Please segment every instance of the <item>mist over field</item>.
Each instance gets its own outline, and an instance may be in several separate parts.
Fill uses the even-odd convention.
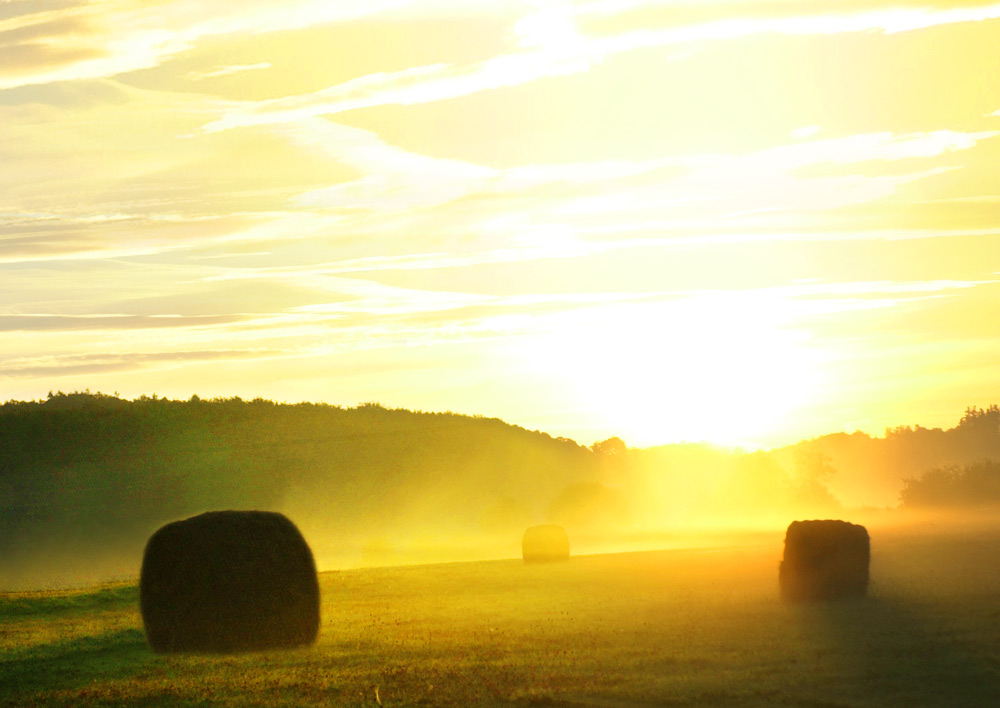
[[[885,527],[918,523],[931,530],[992,524],[1000,492],[1000,408],[969,408],[952,429],[898,427],[877,438],[861,433],[828,435],[774,450],[747,452],[691,443],[636,450],[616,437],[589,446],[488,418],[388,409],[373,403],[347,409],[318,404],[278,404],[261,399],[171,400],[153,396],[131,401],[103,394],[59,393],[37,402],[9,402],[0,407],[0,589],[61,587],[137,577],[143,547],[150,534],[166,522],[213,509],[263,509],[283,512],[299,526],[311,547],[320,570],[519,557],[523,529],[532,524],[557,523],[568,529],[573,555],[621,551],[739,545],[756,533],[778,540],[791,519],[844,518]]]

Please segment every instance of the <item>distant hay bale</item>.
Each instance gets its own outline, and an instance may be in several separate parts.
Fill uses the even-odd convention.
[[[148,642],[156,652],[228,652],[310,645],[317,636],[319,624],[319,589],[313,556],[301,533],[289,519],[278,513],[258,511],[215,511],[165,525],[151,536],[145,548],[140,577],[140,606]]]
[[[831,599],[845,597],[865,597],[869,580],[870,540],[866,527],[839,520],[792,521],[786,533],[783,559],[779,569],[779,581],[781,597],[790,601]]]
[[[569,541],[567,533],[561,526],[549,524],[530,527],[526,529],[522,541],[522,554],[525,562],[546,562],[568,560],[569,556]]]

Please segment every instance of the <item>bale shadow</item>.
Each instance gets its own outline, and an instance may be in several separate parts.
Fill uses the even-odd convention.
[[[995,647],[984,645],[981,639],[948,616],[946,608],[929,609],[903,597],[875,596],[870,598],[803,603],[791,609],[805,631],[812,631],[822,638],[822,644],[829,655],[823,660],[837,678],[835,695],[825,695],[826,705],[918,706],[925,708],[979,707],[996,706],[1000,694],[1000,664]]]
[[[0,706],[18,706],[27,703],[33,694],[82,688],[93,683],[124,678],[135,675],[155,659],[147,644],[142,629],[125,629],[117,631],[7,652],[0,659]]]

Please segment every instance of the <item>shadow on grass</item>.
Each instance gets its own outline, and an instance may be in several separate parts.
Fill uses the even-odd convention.
[[[968,708],[995,706],[1000,695],[1000,669],[996,655],[977,642],[977,637],[955,621],[946,607],[932,608],[919,606],[900,598],[875,597],[871,598],[800,604],[792,609],[804,631],[812,631],[821,636],[830,655],[817,662],[838,678],[833,690],[813,705],[838,706],[842,705],[917,706],[925,708],[962,706]]]
[[[0,705],[9,706],[20,705],[21,699],[41,691],[46,692],[80,688],[92,683],[123,678],[134,675],[155,658],[147,646],[143,632],[138,629],[128,629],[7,652],[0,660]]]

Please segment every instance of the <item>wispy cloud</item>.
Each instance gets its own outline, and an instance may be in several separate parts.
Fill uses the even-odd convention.
[[[496,174],[495,170],[468,162],[430,157],[407,151],[388,144],[372,132],[340,125],[319,118],[297,122],[294,129],[285,133],[290,140],[307,145],[361,171],[365,175],[358,179],[301,194],[294,200],[301,206],[334,209],[401,209],[445,203],[461,197]]]
[[[982,286],[995,286],[1000,284],[1000,280],[938,280],[916,281],[857,281],[795,284],[770,288],[763,288],[755,291],[762,294],[774,294],[795,297],[858,296],[867,297],[896,296],[915,297],[919,298],[929,294],[939,294],[976,288]]]
[[[260,62],[260,63],[236,65],[229,65],[216,67],[208,70],[189,72],[188,77],[193,80],[198,81],[206,79],[222,77],[249,71],[256,71],[268,69],[272,67],[271,62]]]
[[[473,255],[452,253],[430,261],[468,264],[471,258],[515,259],[590,252],[597,245],[581,243],[581,238],[623,242],[641,235],[678,242],[691,238],[734,240],[789,238],[788,215],[798,215],[800,237],[805,238],[803,216],[848,206],[873,204],[889,198],[910,185],[947,174],[953,168],[939,165],[934,159],[946,154],[969,150],[997,136],[996,130],[971,133],[948,131],[896,134],[886,132],[798,142],[741,154],[698,155],[633,161],[532,165],[501,169],[414,155],[385,144],[373,134],[312,119],[298,136],[352,163],[367,175],[359,179],[299,195],[298,204],[344,214],[362,208],[387,215],[403,213],[410,230],[421,232],[459,229],[498,239],[510,246],[490,245]],[[846,169],[843,174],[823,174],[823,168],[900,163],[889,175]],[[367,230],[382,230],[374,217],[365,221]],[[394,217],[383,224],[386,231],[401,227]],[[410,260],[406,267],[423,267],[427,260]],[[853,231],[840,233],[838,238],[858,237]],[[927,232],[940,233],[937,224]]]
[[[240,3],[203,3],[187,0],[151,4],[135,0],[112,0],[57,9],[25,12],[0,20],[0,49],[9,59],[0,66],[0,90],[26,85],[114,76],[126,72],[153,67],[170,57],[191,49],[200,38],[244,32],[272,32],[306,27],[317,23],[345,21],[385,12],[407,4],[409,0],[340,0],[335,3],[307,0],[280,2],[262,0]]]
[[[308,118],[385,105],[411,105],[461,97],[488,90],[519,85],[542,78],[582,73],[592,65],[584,55],[567,55],[555,57],[541,51],[497,56],[479,63],[461,67],[448,64],[438,64],[416,67],[396,72],[368,75],[315,93],[245,105],[226,111],[222,117],[205,125],[202,130],[212,132],[242,127],[299,121]]]
[[[83,331],[94,331],[154,329],[231,324],[244,318],[237,315],[217,316],[160,315],[139,316],[122,314],[116,315],[83,315],[79,316],[22,314],[18,315],[8,315],[0,314],[0,332]]]
[[[815,199],[836,204],[884,196],[898,185],[939,173],[942,168],[916,169],[894,176],[829,178],[824,189],[810,189],[808,180],[798,180],[795,171],[809,166],[928,160],[952,152],[974,149],[977,144],[1000,135],[1000,131],[965,132],[948,130],[896,134],[883,132],[797,142],[742,154],[714,154],[660,157],[644,160],[519,166],[505,169],[491,168],[467,162],[419,155],[388,144],[374,133],[315,118],[305,118],[284,132],[289,138],[362,170],[363,178],[302,194],[296,200],[304,206],[330,208],[404,208],[442,204],[469,196],[529,193],[550,185],[566,185],[580,190],[581,208],[591,212],[601,210],[601,204],[615,205],[614,210],[633,209],[645,199],[661,208],[672,201],[685,204],[741,194],[749,204],[753,192],[786,193],[788,202],[802,197],[788,190],[809,191]],[[670,199],[642,195],[642,188],[657,189],[669,186]],[[767,185],[768,180],[781,180],[782,184]],[[759,202],[758,209],[774,206]]]
[[[194,363],[264,359],[271,359],[290,354],[286,351],[271,349],[254,349],[226,350],[214,349],[199,351],[157,352],[140,352],[121,354],[69,354],[9,359],[0,363],[0,379],[76,376],[82,374],[95,375]]]
[[[205,125],[203,130],[212,131],[293,121],[383,105],[410,105],[450,99],[494,89],[519,85],[544,78],[583,73],[613,55],[668,46],[729,40],[764,34],[779,34],[799,36],[871,32],[901,33],[952,24],[1000,19],[1000,4],[962,8],[893,8],[835,14],[735,18],[681,26],[633,30],[610,36],[586,36],[574,30],[572,9],[566,4],[547,5],[537,14],[526,17],[520,26],[523,51],[498,56],[470,65],[435,64],[386,73],[372,74],[310,94],[246,104],[227,110],[220,118]]]
[[[138,214],[63,214],[19,214],[0,216],[0,264],[69,261],[99,261],[130,257],[148,256],[173,251],[187,251],[207,242],[225,243],[241,238],[243,234],[270,234],[279,220],[286,225],[302,225],[304,221],[299,214],[285,218],[271,214],[230,214],[199,217],[175,214],[148,215]]]
[[[895,6],[872,9],[837,11],[828,6],[817,11],[812,3],[789,4],[787,12],[783,15],[770,14],[764,17],[753,17],[754,3],[746,3],[744,16],[672,27],[642,29],[623,33],[600,40],[602,49],[609,52],[705,40],[726,40],[763,34],[779,34],[803,36],[871,32],[897,33],[921,30],[946,25],[993,20],[1000,17],[1000,3],[986,5],[958,7],[915,7]],[[739,12],[736,7],[732,7],[733,13]],[[805,12],[808,7],[814,11]]]

